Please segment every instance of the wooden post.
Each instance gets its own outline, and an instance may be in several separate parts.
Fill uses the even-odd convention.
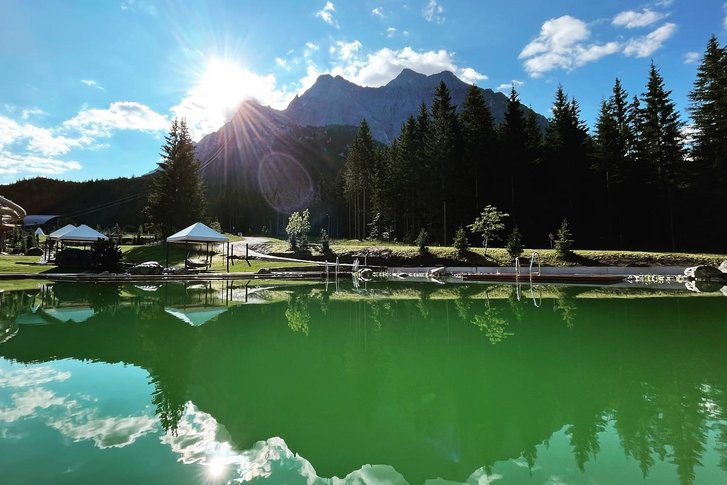
[[[248,263],[249,265],[249,248],[248,243],[246,243],[245,248],[246,249],[245,254],[245,259]]]
[[[229,274],[230,266],[230,244],[228,240],[227,244],[227,248],[226,255],[227,253],[226,264],[227,271]]]

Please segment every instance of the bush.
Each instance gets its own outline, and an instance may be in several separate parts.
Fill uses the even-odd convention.
[[[559,258],[566,259],[573,255],[572,248],[574,243],[573,236],[568,224],[567,219],[564,219],[557,233],[557,238],[555,242],[555,247],[556,253]]]
[[[419,233],[416,239],[415,238],[415,243],[418,248],[419,254],[423,255],[429,252],[427,245],[428,239],[428,235],[427,231],[423,228],[421,228]]]
[[[330,241],[329,236],[326,230],[321,228],[320,241],[322,252],[327,253],[330,251]]]
[[[311,229],[310,218],[310,214],[308,208],[301,213],[293,212],[290,216],[286,228],[290,249],[296,250],[298,247],[305,249],[308,244],[308,235]]]
[[[463,226],[459,226],[459,227],[456,231],[453,243],[453,247],[456,249],[458,257],[464,257],[469,247],[469,243],[468,241],[466,232]]]
[[[118,244],[111,239],[105,240],[99,239],[91,245],[90,258],[91,264],[94,269],[105,271],[116,271],[119,269],[122,256],[122,253]]]
[[[518,227],[516,225],[508,238],[506,245],[506,249],[510,257],[514,259],[522,255],[524,248],[522,241],[522,235]]]

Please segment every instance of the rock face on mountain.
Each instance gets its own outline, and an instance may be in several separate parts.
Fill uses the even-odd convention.
[[[398,135],[403,124],[410,115],[417,115],[422,101],[430,108],[436,87],[444,80],[450,92],[453,104],[462,107],[469,85],[462,81],[449,71],[427,76],[405,68],[397,77],[384,86],[375,88],[359,86],[346,80],[339,76],[321,75],[313,86],[300,96],[295,97],[284,112],[291,121],[303,126],[347,125],[358,126],[362,119],[366,119],[375,138],[388,144]],[[496,122],[502,122],[509,98],[501,93],[486,89],[482,89],[483,94]]]

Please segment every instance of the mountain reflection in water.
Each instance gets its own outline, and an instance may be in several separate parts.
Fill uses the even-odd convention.
[[[327,291],[319,286],[262,289],[220,282],[191,285],[168,283],[156,286],[62,283],[44,285],[37,290],[0,293],[0,351],[0,357],[16,363],[38,364],[70,359],[92,363],[128,364],[147,370],[154,387],[151,401],[168,445],[181,456],[196,456],[188,449],[191,423],[203,428],[205,418],[214,421],[225,433],[222,457],[251,479],[262,474],[250,471],[255,452],[294,459],[297,476],[345,477],[353,472],[419,483],[435,477],[464,481],[478,473],[496,475],[496,463],[518,459],[531,471],[539,467],[539,450],[559,433],[567,438],[572,454],[570,460],[588,477],[588,466],[600,455],[604,433],[614,432],[623,453],[634,460],[645,478],[661,462],[674,464],[674,480],[689,485],[702,472],[716,483],[727,479],[727,430],[724,413],[727,408],[727,359],[723,358],[727,329],[725,298],[551,287],[521,290],[506,286],[462,285],[453,286],[369,284],[366,290]],[[705,455],[715,454],[718,465],[705,470]]]

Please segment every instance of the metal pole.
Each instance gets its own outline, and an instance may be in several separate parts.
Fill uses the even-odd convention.
[[[229,274],[230,264],[230,244],[228,240],[227,245],[227,250],[226,252],[227,256],[226,261],[227,261],[226,265],[227,271]]]
[[[245,258],[246,262],[249,262],[249,248],[248,243],[246,243],[245,248]]]

